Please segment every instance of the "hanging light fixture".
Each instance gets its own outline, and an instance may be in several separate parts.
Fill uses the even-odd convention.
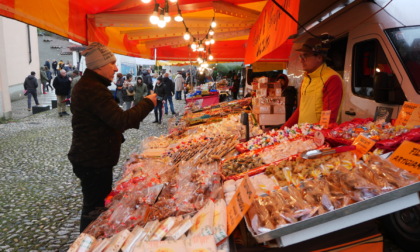
[[[159,9],[159,4],[155,4],[154,10],[151,16],[150,15],[150,19],[149,19],[151,23],[152,24],[156,25],[158,23],[159,19],[158,13]]]
[[[171,17],[169,15],[169,4],[167,0],[165,2],[164,15],[164,19],[166,23],[170,22],[171,21]]]
[[[146,4],[151,2],[151,0],[142,0],[140,1]]]
[[[172,3],[176,3],[178,1],[176,0],[168,0]]]
[[[184,40],[188,41],[189,39],[190,41],[191,36],[188,30],[187,28],[187,30],[184,34],[183,36]]]
[[[180,9],[178,9],[178,13],[176,17],[173,19],[177,22],[182,22],[183,21],[183,17],[182,17]]]
[[[197,51],[204,51],[204,46],[200,40],[200,43],[198,47]]]
[[[215,32],[214,31],[212,28],[209,30],[209,35],[213,36]]]
[[[216,24],[215,19],[213,16],[213,19],[211,23],[211,27],[214,28],[217,26],[217,22]]]
[[[192,44],[191,45],[191,49],[195,52],[197,49],[197,44],[195,38],[194,39],[194,40]]]
[[[198,64],[199,63],[202,63],[203,61],[203,59],[199,56],[197,59]]]
[[[167,25],[166,24],[164,17],[164,11],[162,8],[161,12],[158,23],[157,22],[158,27],[163,28]]]
[[[210,44],[215,44],[215,42],[214,38],[211,38],[210,40]]]
[[[211,55],[211,50],[209,47],[207,54],[208,54],[207,59],[208,57],[208,60],[212,61],[214,58],[212,54]]]

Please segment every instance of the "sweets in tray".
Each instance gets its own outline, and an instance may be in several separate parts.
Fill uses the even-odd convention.
[[[239,143],[235,148],[241,153],[262,148],[280,143],[280,142],[289,140],[300,137],[309,135],[313,135],[315,131],[319,131],[323,128],[321,126],[312,124],[305,123],[303,124],[297,124],[289,128],[274,130],[274,129],[257,136],[253,137],[247,142]]]
[[[257,169],[261,173],[264,169],[265,165],[269,164],[275,161],[283,159],[297,154],[304,151],[317,148],[313,138],[307,137],[303,137],[297,139],[284,141],[276,145],[271,146],[254,151],[246,152],[234,157],[225,160],[221,163],[221,167],[222,173],[226,178],[238,177],[238,174],[246,173],[255,169]]]
[[[393,190],[418,182],[419,178],[405,170],[399,169],[387,161],[383,160],[379,157],[374,155],[365,156],[365,160],[354,163],[350,167],[347,162],[342,162],[348,157],[341,157],[342,153],[337,156],[340,160],[329,163],[334,166],[320,176],[302,181],[298,184],[289,186],[276,190],[265,196],[260,196],[255,199],[248,213],[251,227],[255,234],[259,234],[310,218],[314,216],[318,215],[344,207],[353,203],[362,201]],[[322,161],[316,166],[323,171]],[[288,166],[284,164],[283,169]]]

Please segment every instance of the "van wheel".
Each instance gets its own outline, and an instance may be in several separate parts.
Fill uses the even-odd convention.
[[[412,207],[405,209],[399,211],[385,216],[382,219],[383,228],[386,236],[390,239],[394,241],[398,246],[406,251],[419,251],[420,245],[420,204]]]

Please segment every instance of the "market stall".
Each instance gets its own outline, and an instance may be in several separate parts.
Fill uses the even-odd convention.
[[[416,143],[401,140],[420,141],[418,129],[384,122],[378,123],[371,119],[361,119],[325,128],[319,124],[301,124],[283,130],[275,129],[263,133],[259,124],[242,109],[249,109],[250,98],[208,107],[196,115],[204,120],[194,124],[194,114],[191,110],[170,127],[170,132],[167,136],[152,137],[143,142],[138,152],[133,153],[125,165],[125,172],[106,201],[107,210],[81,234],[69,250],[76,251],[85,245],[87,251],[156,251],[170,247],[176,251],[192,251],[197,248],[209,251],[236,251],[228,242],[231,235],[238,235],[235,231],[241,220],[245,218],[247,231],[260,245],[269,243],[273,246],[286,247],[346,228],[420,203],[420,183],[415,154],[404,157],[412,162],[402,162],[401,153],[416,149]],[[389,151],[379,146],[387,146],[387,141],[398,142],[403,151],[397,149],[388,160],[378,155]],[[249,117],[250,141],[243,141],[246,133],[242,118],[245,114]],[[349,147],[330,148],[346,137],[350,142]],[[316,158],[307,156],[314,151],[319,151]],[[412,164],[411,168],[403,167],[399,163]],[[219,120],[207,120],[213,116]]]

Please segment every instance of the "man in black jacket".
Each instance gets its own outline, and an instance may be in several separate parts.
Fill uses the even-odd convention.
[[[165,115],[168,115],[168,102],[169,102],[171,113],[172,111],[172,115],[176,115],[176,112],[175,112],[172,98],[175,92],[175,85],[173,81],[169,78],[169,73],[165,73],[163,79],[163,83],[165,87],[166,98],[165,101],[164,105],[165,111]]]
[[[149,68],[148,71],[147,69],[143,75],[143,82],[147,85],[148,91],[148,93],[149,95],[154,88],[153,85],[153,81],[151,75],[151,71]]]
[[[130,128],[139,128],[140,123],[153,109],[156,104],[156,94],[147,96],[136,105],[130,109],[123,111],[119,106],[108,89],[118,69],[116,65],[116,59],[113,53],[105,46],[97,42],[93,42],[81,54],[85,56],[87,68],[79,81],[73,88],[71,110],[73,115],[72,120],[73,135],[72,142],[68,157],[73,167],[74,172],[81,182],[83,197],[83,204],[80,229],[81,233],[92,221],[94,221],[104,209],[104,199],[111,192],[113,176],[112,169],[118,162],[124,131]]]
[[[57,107],[58,113],[60,117],[69,115],[66,111],[66,100],[69,94],[70,94],[71,86],[71,78],[67,76],[67,72],[63,69],[62,69],[57,77],[54,78],[53,85],[57,99]]]
[[[35,77],[35,73],[33,70],[30,75],[26,77],[25,81],[24,82],[24,90],[26,91],[25,94],[28,98],[28,111],[32,110],[31,109],[31,97],[33,96],[36,105],[40,105],[39,104],[37,97],[37,92],[36,90],[38,86],[38,82],[36,78]]]

